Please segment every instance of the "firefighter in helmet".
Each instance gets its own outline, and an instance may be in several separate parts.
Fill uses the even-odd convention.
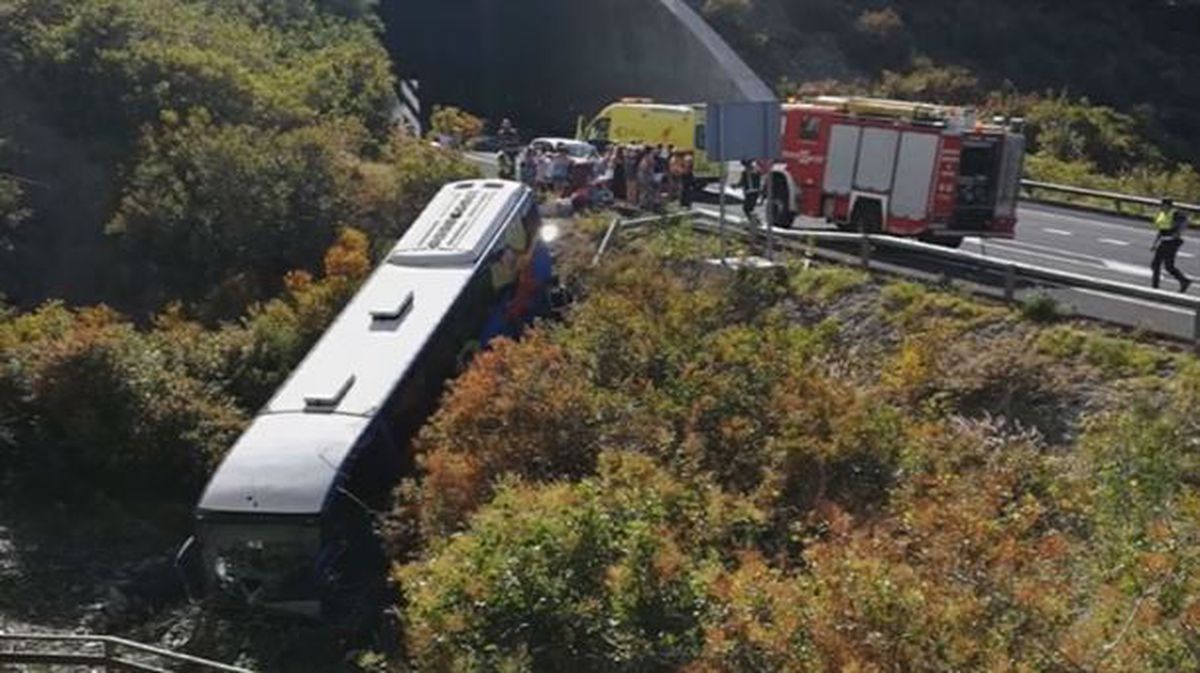
[[[1176,266],[1176,256],[1183,244],[1183,232],[1187,225],[1186,213],[1175,208],[1172,200],[1168,198],[1162,200],[1160,211],[1153,221],[1158,234],[1152,247],[1154,254],[1151,266],[1152,272],[1152,287],[1159,288],[1161,272],[1163,266],[1180,283],[1180,292],[1187,292],[1191,282]]]

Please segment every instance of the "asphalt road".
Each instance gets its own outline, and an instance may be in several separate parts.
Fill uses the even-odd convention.
[[[1016,238],[1008,241],[967,240],[962,248],[987,255],[1130,284],[1150,286],[1151,278],[1150,264],[1155,233],[1150,223],[1134,219],[1075,211],[1051,206],[1027,204],[1020,207]],[[1197,319],[1192,311],[1088,290],[1054,290],[1049,293],[1077,314],[1186,339],[1192,338]],[[1200,237],[1188,235],[1176,263],[1184,274],[1194,279],[1200,276]],[[1172,291],[1178,289],[1178,283],[1163,271],[1162,289]],[[1191,286],[1191,294],[1197,294],[1200,289],[1200,283]]]
[[[1149,285],[1151,277],[1149,263],[1152,257],[1151,248],[1155,235],[1152,225],[1143,221],[1082,212],[1050,206],[1027,204],[1020,207],[1016,239],[1006,241],[969,239],[964,244],[963,249],[994,256],[1132,284]],[[1191,278],[1200,275],[1200,238],[1190,235],[1178,258],[1178,267]],[[1164,274],[1164,289],[1176,289],[1176,282]],[[1200,291],[1200,284],[1192,292]]]

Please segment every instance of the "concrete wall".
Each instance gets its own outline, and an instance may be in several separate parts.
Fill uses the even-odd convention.
[[[572,132],[577,115],[590,116],[605,104],[623,96],[643,96],[670,102],[769,99],[771,91],[683,0],[384,0],[380,9],[388,29],[387,41],[401,75],[422,80],[422,102],[427,111],[436,103],[458,104],[495,120],[508,115],[522,128],[542,132]]]

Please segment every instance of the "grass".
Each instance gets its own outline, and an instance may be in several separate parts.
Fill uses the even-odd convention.
[[[832,266],[817,268],[799,268],[793,271],[791,278],[792,291],[801,296],[811,298],[823,303],[828,303],[869,282],[871,277],[864,271],[846,267]]]
[[[1073,359],[1080,358],[1099,369],[1109,378],[1123,378],[1154,375],[1170,357],[1157,350],[1129,339],[1095,334],[1073,327],[1061,326],[1048,329],[1037,338],[1037,349],[1042,353],[1061,359]]]
[[[988,306],[962,295],[932,289],[921,283],[906,281],[888,283],[881,292],[882,309],[887,317],[899,326],[911,329],[936,321],[954,323],[964,328],[973,328],[1005,316],[1006,309]]]

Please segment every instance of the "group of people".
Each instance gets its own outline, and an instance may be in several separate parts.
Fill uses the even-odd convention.
[[[644,210],[659,211],[669,202],[677,202],[685,208],[690,206],[694,180],[694,157],[692,152],[680,152],[668,145],[619,145],[613,144],[601,153],[587,157],[573,156],[564,148],[530,146],[519,154],[515,152],[501,152],[500,177],[521,181],[551,199],[569,199],[575,210],[591,207],[606,207],[618,202]]]
[[[680,152],[672,145],[615,145],[610,147],[602,163],[610,182],[615,199],[644,210],[659,211],[669,202],[677,202],[685,208],[690,206],[694,182],[694,154],[690,152]]]

